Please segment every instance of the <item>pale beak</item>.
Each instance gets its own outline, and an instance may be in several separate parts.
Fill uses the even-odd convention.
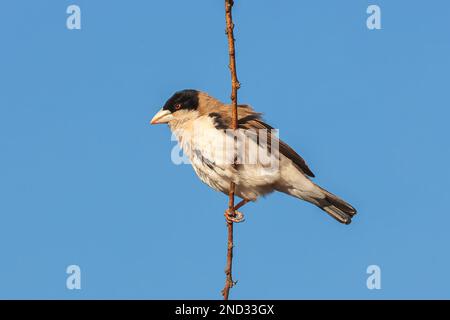
[[[172,114],[169,110],[165,110],[161,109],[161,110],[157,112],[150,122],[150,124],[160,124],[167,123],[174,118]]]

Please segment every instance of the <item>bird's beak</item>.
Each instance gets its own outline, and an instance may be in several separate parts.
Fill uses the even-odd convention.
[[[150,124],[160,124],[167,123],[174,118],[172,114],[169,110],[165,110],[161,109],[161,110],[157,112],[150,122]]]

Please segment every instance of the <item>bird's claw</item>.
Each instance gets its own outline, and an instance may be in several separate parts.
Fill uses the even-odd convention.
[[[243,213],[240,212],[235,210],[233,216],[232,213],[231,214],[230,209],[227,209],[224,215],[228,223],[239,223],[245,221]]]

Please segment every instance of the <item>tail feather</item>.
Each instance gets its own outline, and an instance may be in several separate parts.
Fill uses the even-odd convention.
[[[298,188],[279,188],[278,190],[314,204],[338,221],[344,224],[351,224],[352,218],[357,212],[355,208],[340,198],[308,180],[308,184],[303,184],[302,189]]]
[[[357,213],[356,209],[346,202],[340,198],[324,189],[319,187],[325,196],[325,197],[320,199],[316,199],[319,207],[340,222],[346,224],[350,224],[353,216]]]

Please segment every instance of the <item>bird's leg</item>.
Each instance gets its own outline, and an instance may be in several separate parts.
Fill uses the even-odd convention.
[[[224,214],[226,219],[228,223],[239,223],[244,221],[244,216],[241,212],[237,211],[240,208],[249,202],[249,200],[247,199],[243,199],[243,200],[239,202],[236,206],[234,206],[233,210],[227,209]]]

